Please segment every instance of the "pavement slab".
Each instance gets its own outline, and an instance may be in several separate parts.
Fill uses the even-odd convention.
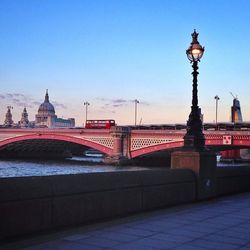
[[[105,249],[118,250],[128,250],[179,249],[190,250],[217,249],[221,250],[240,249],[246,249],[250,250],[250,192],[217,198],[206,201],[187,204],[176,207],[172,207],[154,211],[137,214],[125,217],[83,226],[50,232],[45,232],[30,236],[25,236],[20,239],[0,244],[0,249],[10,249],[45,250],[50,249],[69,250],[101,250]]]

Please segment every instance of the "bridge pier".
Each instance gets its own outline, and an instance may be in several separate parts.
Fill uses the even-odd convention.
[[[221,161],[230,162],[236,160],[236,161],[241,159],[241,153],[239,149],[233,149],[229,150],[221,151]]]
[[[127,127],[116,126],[111,128],[110,132],[113,139],[114,144],[113,145],[113,151],[111,155],[107,156],[104,160],[105,164],[120,165],[128,164],[131,162],[129,154],[129,145],[130,133],[130,129]]]

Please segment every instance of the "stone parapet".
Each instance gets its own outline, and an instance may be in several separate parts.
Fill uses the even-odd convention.
[[[194,201],[195,197],[195,177],[191,170],[175,170],[166,169],[162,170],[119,171],[113,172],[55,176],[35,177],[7,178],[2,178],[0,184],[0,240],[15,236],[53,229],[64,226],[73,226],[110,217],[118,216],[140,211],[188,202]]]
[[[80,225],[84,223],[88,223],[102,219],[125,215],[132,213],[174,205],[196,201],[197,199],[196,193],[199,186],[198,176],[192,171],[188,169],[159,169],[123,171],[71,175],[31,177],[1,178],[0,185],[0,241],[9,240],[13,237],[38,232],[55,229],[60,227]],[[248,167],[229,167],[216,169],[216,195],[222,195],[246,191],[250,191],[250,166]]]

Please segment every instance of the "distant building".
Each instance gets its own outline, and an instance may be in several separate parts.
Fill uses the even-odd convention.
[[[7,109],[6,118],[5,116],[4,126],[9,127],[13,126],[13,123],[11,111],[12,107],[10,106],[8,106]]]
[[[35,126],[38,127],[58,128],[63,128],[74,127],[75,125],[75,119],[73,118],[65,119],[61,118],[57,118],[54,107],[49,101],[49,99],[48,90],[46,90],[45,100],[44,101],[40,106],[38,110],[38,112],[35,118]]]
[[[234,98],[233,101],[233,106],[231,108],[231,122],[235,123],[236,122],[243,122],[243,120],[241,110],[240,103],[238,99],[236,98]]]

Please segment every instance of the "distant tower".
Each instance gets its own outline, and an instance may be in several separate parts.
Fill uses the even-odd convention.
[[[243,122],[241,110],[240,103],[238,99],[236,99],[238,98],[232,95],[234,97],[233,102],[233,106],[231,108],[231,122],[234,123],[239,122]]]
[[[231,106],[231,121],[232,123],[243,122],[241,110],[240,103],[237,97],[238,96],[234,96],[230,91],[230,93],[233,97],[233,106]],[[222,159],[238,159],[242,157],[242,155],[246,155],[248,154],[248,150],[244,152],[243,151],[242,149],[233,149],[231,150],[226,150],[221,152]]]
[[[28,115],[26,108],[27,107],[25,107],[22,113],[22,116],[20,122],[20,126],[23,127],[28,127],[29,124]]]
[[[5,126],[10,127],[14,124],[13,123],[11,111],[12,107],[11,106],[7,106],[7,110],[6,117],[4,123]]]

